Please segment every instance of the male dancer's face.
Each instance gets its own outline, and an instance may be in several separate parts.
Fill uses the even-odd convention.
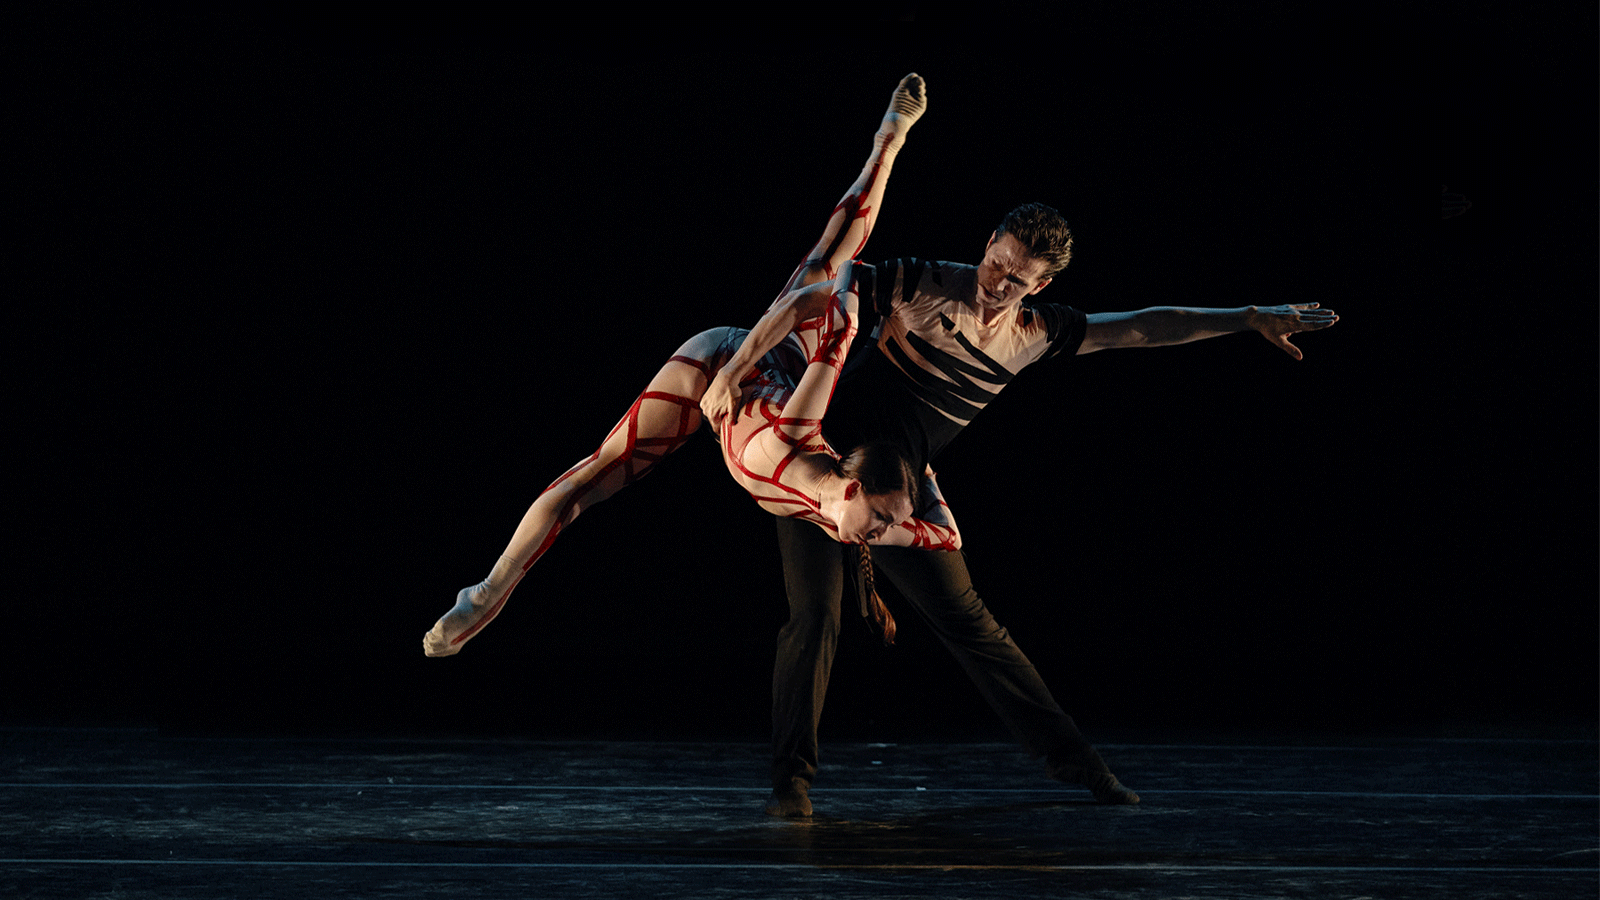
[[[1033,256],[1012,235],[992,236],[977,271],[975,304],[982,310],[999,311],[1016,305],[1026,296],[1034,294],[1043,289],[1052,279],[1045,276],[1047,264]]]

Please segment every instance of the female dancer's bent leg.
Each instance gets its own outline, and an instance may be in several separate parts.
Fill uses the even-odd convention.
[[[702,418],[698,405],[710,377],[727,357],[735,329],[721,328],[704,332],[687,341],[661,369],[592,456],[576,464],[541,493],[525,515],[487,579],[459,592],[455,604],[423,639],[426,656],[452,656],[498,614],[517,583],[564,529],[584,511],[645,475],[662,458],[683,444],[699,428]]]

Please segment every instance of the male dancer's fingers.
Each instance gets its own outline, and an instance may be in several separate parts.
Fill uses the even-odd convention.
[[[1288,333],[1323,329],[1338,321],[1338,316],[1334,311],[1319,309],[1320,304],[1293,304],[1272,309],[1267,311],[1273,314],[1272,321],[1277,324],[1268,327]],[[1276,343],[1271,330],[1263,330],[1266,335]]]
[[[1316,310],[1301,314],[1297,319],[1298,330],[1319,330],[1330,326],[1338,320],[1338,316],[1330,310]]]
[[[1292,357],[1298,361],[1303,359],[1303,354],[1289,339],[1288,333],[1279,333],[1281,334],[1268,335],[1268,339],[1282,349]]]
[[[1290,304],[1287,308],[1294,311],[1303,318],[1337,318],[1337,313],[1331,309],[1323,309],[1320,303],[1306,303],[1302,304]]]

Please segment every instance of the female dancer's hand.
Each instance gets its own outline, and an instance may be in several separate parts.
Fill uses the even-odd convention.
[[[738,422],[738,412],[742,397],[742,392],[737,382],[728,375],[729,368],[724,366],[711,381],[700,401],[700,407],[702,412],[715,428],[721,429],[724,417],[731,417],[730,422]]]

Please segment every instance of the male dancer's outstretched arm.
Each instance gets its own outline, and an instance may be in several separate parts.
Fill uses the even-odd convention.
[[[1082,354],[1105,349],[1169,346],[1252,329],[1299,361],[1304,355],[1288,338],[1295,333],[1325,329],[1336,322],[1339,316],[1316,303],[1226,308],[1153,307],[1132,311],[1087,314],[1084,337],[1076,352]],[[986,326],[1016,313],[1027,297],[1040,293],[1069,262],[1072,238],[1058,212],[1040,204],[1026,204],[1012,211],[990,238],[975,274],[972,307]],[[1018,241],[1008,228],[1024,229],[1029,245]]]
[[[1077,354],[1091,353],[1102,349],[1169,346],[1241,331],[1254,330],[1298,361],[1304,355],[1288,338],[1295,333],[1324,329],[1338,321],[1338,315],[1331,310],[1324,310],[1316,303],[1273,306],[1252,306],[1229,309],[1154,307],[1136,311],[1088,314],[1085,336]]]

